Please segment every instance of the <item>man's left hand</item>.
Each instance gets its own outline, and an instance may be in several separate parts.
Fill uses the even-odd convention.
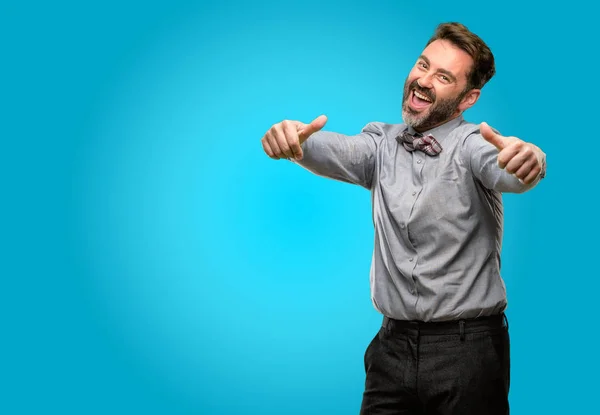
[[[484,139],[496,147],[499,151],[498,158],[498,163],[499,167],[514,175],[525,184],[529,184],[535,181],[540,173],[542,172],[545,155],[541,149],[516,137],[505,137],[499,134],[495,133],[487,123],[483,122],[480,126],[480,131]]]

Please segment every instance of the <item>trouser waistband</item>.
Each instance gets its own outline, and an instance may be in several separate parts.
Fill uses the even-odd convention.
[[[385,316],[382,325],[388,332],[399,331],[418,331],[421,335],[433,334],[431,335],[458,334],[470,333],[489,330],[500,329],[504,327],[508,328],[508,321],[506,315],[503,313],[498,315],[468,319],[453,320],[451,321],[431,322],[400,320],[393,319]]]

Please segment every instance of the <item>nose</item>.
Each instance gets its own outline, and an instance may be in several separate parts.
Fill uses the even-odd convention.
[[[427,89],[429,89],[433,87],[431,75],[427,74],[429,75],[425,75],[417,80],[417,84],[421,87]]]

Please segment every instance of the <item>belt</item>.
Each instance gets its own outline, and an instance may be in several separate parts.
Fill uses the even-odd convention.
[[[460,334],[461,338],[466,333],[471,333],[504,328],[508,329],[508,321],[506,315],[503,313],[497,315],[468,319],[434,322],[399,320],[394,319],[384,316],[382,326],[387,332],[402,331],[416,331],[421,335],[429,335]]]

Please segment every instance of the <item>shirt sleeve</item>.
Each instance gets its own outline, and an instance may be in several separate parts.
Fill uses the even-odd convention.
[[[474,177],[478,179],[486,188],[500,192],[509,193],[522,193],[534,188],[545,175],[546,165],[545,154],[542,162],[542,170],[536,179],[531,183],[527,185],[522,182],[515,176],[507,172],[499,167],[497,158],[499,153],[497,149],[483,138],[478,131],[471,134],[464,140],[461,153],[464,161],[469,168]]]
[[[383,130],[375,123],[368,123],[358,135],[348,136],[332,132],[322,131],[313,134],[302,144],[303,154],[303,159],[299,161],[293,160],[293,162],[318,175],[336,180],[358,185],[371,189],[375,167],[378,144],[383,137]]]

